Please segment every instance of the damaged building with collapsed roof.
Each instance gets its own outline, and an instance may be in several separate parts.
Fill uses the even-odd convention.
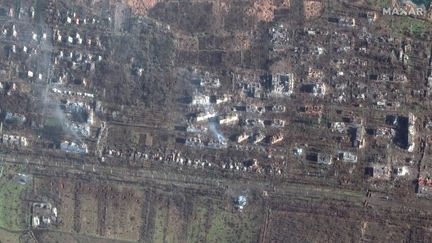
[[[215,149],[223,149],[227,148],[228,145],[225,140],[221,139],[211,139],[207,144],[208,148]]]
[[[318,153],[317,158],[317,162],[318,164],[331,165],[333,162],[333,156],[330,154],[324,153],[320,152],[322,153]]]
[[[32,217],[31,226],[34,228],[46,228],[52,224],[57,222],[57,209],[56,207],[52,207],[51,203],[39,202],[35,203],[32,203],[32,207],[31,208],[32,212]]]
[[[230,101],[231,101],[232,97],[229,95],[223,94],[225,95],[219,96],[212,96],[211,98],[213,103],[215,103],[219,105],[220,104],[226,103]]]
[[[326,95],[327,91],[327,87],[325,83],[321,82],[319,82],[315,83],[305,84],[301,86],[300,91],[311,94],[314,96],[323,98]]]
[[[26,137],[22,136],[13,135],[3,134],[2,137],[2,144],[5,145],[11,145],[22,146],[24,147],[28,146],[28,141]]]
[[[255,134],[254,135],[252,141],[254,144],[258,144],[259,143],[265,139],[265,135],[263,133],[259,132]]]
[[[291,73],[284,74],[278,73],[271,76],[269,87],[270,87],[271,94],[275,95],[279,95],[290,96],[294,91],[294,75]]]
[[[347,129],[346,124],[343,122],[332,122],[331,125],[331,130],[332,132],[345,133]]]
[[[407,148],[408,152],[413,152],[415,147],[415,139],[416,133],[415,124],[416,118],[411,112],[408,116],[408,135]]]
[[[208,121],[209,119],[217,117],[217,114],[214,112],[200,112],[196,114],[194,119],[195,119],[196,122],[199,122]]]
[[[239,117],[238,114],[234,113],[230,113],[232,114],[228,114],[220,116],[219,117],[219,124],[221,125],[225,125],[237,123],[239,121]]]
[[[200,137],[189,137],[185,140],[185,144],[191,146],[196,146],[200,147],[205,145],[204,144]]]
[[[207,71],[203,73],[198,71],[199,70],[194,70],[194,74],[193,72],[194,77],[194,81],[198,83],[201,87],[210,88],[219,88],[221,85],[220,79],[216,77],[209,72],[207,72]]]
[[[186,128],[186,132],[193,133],[203,133],[208,131],[207,123],[206,125],[200,124],[188,124],[188,126]]]
[[[76,153],[80,154],[84,154],[88,153],[88,149],[87,145],[83,143],[81,144],[69,141],[65,141],[60,144],[60,149],[65,152]]]
[[[417,191],[417,195],[421,196],[425,196],[429,197],[432,196],[432,178],[429,176],[424,175],[426,176],[421,176],[419,177],[416,191]]]
[[[375,179],[384,180],[389,180],[391,175],[391,169],[389,166],[377,163],[372,164],[372,165],[365,168],[365,175],[369,176]]]
[[[236,139],[237,143],[241,143],[247,140],[247,138],[248,140],[250,136],[251,135],[245,132],[244,132],[240,134],[239,134]]]
[[[363,126],[362,125],[358,125],[351,130],[353,130],[352,135],[352,143],[353,147],[362,149],[365,145],[365,130]]]
[[[7,123],[12,123],[23,124],[26,120],[26,119],[25,115],[20,114],[16,113],[6,112],[5,115],[4,121]]]
[[[192,97],[191,105],[209,105],[210,103],[210,96],[204,95],[196,95]]]
[[[274,144],[279,143],[282,141],[283,141],[284,137],[282,133],[278,133],[273,135],[270,137],[270,144]]]
[[[357,163],[358,157],[354,153],[346,151],[340,151],[338,154],[338,159],[341,161],[353,163]]]
[[[416,145],[417,134],[416,131],[416,118],[414,114],[410,113],[409,112],[408,116],[402,116],[388,115],[386,118],[386,123],[392,126],[394,131],[393,142],[401,148],[405,149],[409,152],[414,152]]]
[[[412,175],[412,172],[410,167],[406,166],[395,166],[392,171],[394,176],[403,177],[407,176]]]

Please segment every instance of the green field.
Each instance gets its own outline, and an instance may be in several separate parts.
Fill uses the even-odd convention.
[[[256,242],[259,237],[260,231],[264,221],[262,209],[264,210],[262,206],[254,205],[249,205],[241,212],[240,212],[228,205],[221,205],[221,203],[204,203],[203,201],[197,200],[193,208],[192,218],[193,220],[188,224],[187,241],[192,243],[195,242],[210,242],[214,243],[235,242]]]
[[[385,19],[390,22],[388,22],[390,29],[391,30],[393,34],[399,35],[403,35],[407,33],[409,33],[413,35],[414,36],[420,36],[425,32],[429,30],[430,30],[431,26],[430,24],[420,19],[416,19],[408,16],[390,16]]]
[[[261,205],[249,205],[241,212],[233,208],[230,204],[228,205],[219,201],[211,201],[196,199],[191,207],[191,214],[186,218],[179,207],[162,202],[157,205],[154,220],[154,227],[153,242],[164,242],[168,243],[180,242],[197,243],[201,242],[216,243],[231,243],[256,242],[259,238],[260,232],[265,220],[263,211],[264,207]],[[177,212],[178,217],[173,217],[173,212]],[[185,228],[180,227],[185,225]]]
[[[164,230],[166,223],[167,212],[167,208],[161,207],[160,207],[156,209],[155,222],[155,229],[153,237],[155,243],[156,242],[164,242]]]
[[[208,212],[209,211],[206,207],[198,206],[200,207],[196,207],[192,215],[193,220],[190,224],[188,228],[188,238],[190,243],[196,243],[205,241],[206,235],[206,224]]]
[[[390,6],[391,6],[392,1],[390,0],[378,0],[377,2],[377,6],[381,8],[386,8]]]
[[[432,0],[412,0],[412,2],[418,5],[424,4],[427,9],[430,5],[431,1]]]
[[[384,8],[391,7],[392,5],[392,0],[377,0],[376,6],[381,7],[379,8]],[[429,7],[432,0],[410,0],[414,3],[419,6],[423,4],[424,4],[427,9]]]
[[[27,185],[21,185],[16,182],[13,178],[13,176],[22,169],[15,166],[2,165],[3,174],[0,178],[0,228],[12,231],[18,231],[24,229],[20,219],[22,218],[21,205],[20,196],[22,192],[26,189]]]
[[[211,242],[215,243],[224,242],[256,242],[259,237],[260,229],[263,220],[262,218],[263,212],[258,212],[248,211],[247,209],[243,212],[231,211],[226,209],[220,208],[215,208],[211,217],[210,227],[208,231],[207,238],[205,242]]]

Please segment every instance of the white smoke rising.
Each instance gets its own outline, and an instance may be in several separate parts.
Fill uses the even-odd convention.
[[[60,106],[60,101],[50,96],[50,90],[55,86],[51,82],[53,77],[54,69],[52,62],[52,55],[54,48],[52,38],[45,38],[47,39],[40,38],[35,44],[35,40],[27,39],[24,40],[25,45],[33,45],[38,52],[35,56],[29,57],[28,61],[32,63],[36,63],[36,66],[34,72],[41,73],[43,78],[36,80],[32,88],[37,91],[37,93],[41,95],[41,104],[37,104],[42,106],[43,116],[44,123],[48,119],[53,119],[62,126],[63,133],[64,133],[72,137],[78,143],[82,143],[82,140],[76,132],[70,128],[71,121],[67,117],[65,113]],[[45,25],[41,28],[41,32],[48,36],[52,36],[52,32],[50,28]],[[37,32],[36,28],[32,28],[30,32]]]
[[[209,120],[208,126],[209,130],[212,134],[218,141],[218,142],[223,144],[226,143],[226,140],[223,134],[219,129],[219,125],[215,122],[217,121],[210,120],[212,121]]]
[[[208,129],[211,133],[215,139],[217,139],[218,142],[224,144],[226,143],[226,139],[222,132],[220,130],[218,122],[217,123],[216,119],[209,119],[208,122]],[[215,109],[213,104],[208,104],[203,106],[206,113],[214,113]]]

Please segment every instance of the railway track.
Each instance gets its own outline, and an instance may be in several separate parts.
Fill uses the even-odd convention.
[[[113,181],[121,183],[129,183],[146,184],[153,183],[161,185],[172,185],[195,188],[196,187],[205,187],[214,190],[224,190],[234,185],[248,187],[252,187],[262,191],[266,190],[273,194],[279,195],[283,197],[302,197],[321,196],[358,202],[361,192],[326,186],[319,186],[315,184],[300,183],[290,180],[278,181],[266,180],[254,180],[252,184],[250,179],[233,176],[229,178],[220,176],[207,176],[195,174],[182,174],[174,172],[168,169],[164,172],[152,169],[142,168],[129,169],[131,168],[114,167],[97,164],[86,164],[81,161],[70,160],[60,162],[47,159],[43,160],[38,160],[15,155],[7,155],[1,154],[0,161],[7,164],[27,165],[28,172],[37,176],[60,177],[68,175],[73,175],[79,178],[93,178]]]

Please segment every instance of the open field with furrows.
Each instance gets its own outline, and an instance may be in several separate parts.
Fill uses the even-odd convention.
[[[80,232],[89,235],[93,235],[99,237],[126,240],[135,241],[139,239],[139,228],[141,224],[140,211],[140,200],[144,194],[132,187],[124,186],[113,186],[109,184],[89,183],[83,183],[80,188],[79,202],[80,206]]]
[[[156,194],[156,200],[155,209],[156,211],[154,219],[154,229],[153,240],[156,242],[183,242],[186,240],[187,222],[189,218],[190,202],[186,201],[185,197],[178,195],[172,195]]]
[[[241,212],[233,208],[230,198],[213,200],[202,197],[194,197],[193,201],[189,201],[190,199],[186,198],[184,204],[181,203],[182,199],[178,199],[179,196],[160,196],[158,202],[155,206],[156,213],[154,220],[154,228],[153,241],[156,242],[252,242],[258,241],[264,218],[264,211],[263,206],[259,203],[250,205],[248,208]]]
[[[429,242],[432,238],[432,233],[430,229],[424,225],[417,225],[406,222],[404,223],[387,219],[383,216],[378,218],[368,217],[359,212],[357,217],[347,217],[339,215],[338,209],[335,208],[325,213],[311,213],[306,210],[291,210],[283,211],[273,210],[269,215],[269,221],[267,227],[267,232],[262,240],[265,242],[272,242],[276,243],[283,242],[378,242]]]
[[[79,232],[62,228],[36,235],[43,242],[56,242],[60,236],[57,232],[62,232],[73,242],[109,242],[113,240],[120,242],[275,242],[336,242],[340,240],[344,242],[397,242],[402,239],[411,242],[429,242],[432,235],[428,227],[432,219],[430,213],[390,205],[391,201],[374,201],[370,198],[370,206],[366,206],[361,202],[366,198],[354,193],[339,193],[333,190],[314,189],[305,185],[289,186],[277,186],[278,190],[262,193],[259,189],[245,192],[248,197],[248,204],[241,213],[233,207],[233,198],[240,193],[232,184],[224,188],[183,186],[173,184],[165,185],[151,182],[139,185],[135,184],[125,184],[119,181],[117,187],[104,180],[88,180],[73,178],[69,184],[77,188],[75,202],[79,204],[79,214],[73,213],[80,222]],[[60,187],[66,191],[66,186],[62,187],[59,179],[47,179],[43,181],[39,179],[37,185],[46,189],[51,183],[53,188]],[[66,210],[64,204],[59,204],[59,212]],[[239,189],[244,190],[244,186],[238,185]]]
[[[255,242],[259,237],[260,230],[261,224],[263,217],[263,211],[259,208],[255,208],[251,207],[244,211],[240,213],[236,211],[227,210],[226,208],[218,207],[214,207],[211,216],[211,226],[206,237],[208,242]]]
[[[97,181],[91,182],[73,179],[49,178],[41,177],[36,179],[34,191],[39,197],[44,198],[57,202],[58,212],[60,222],[56,230],[66,233],[79,233],[91,237],[130,241],[135,241],[139,240],[139,232],[141,224],[141,204],[144,193],[132,186],[118,185],[114,185]]]
[[[80,209],[80,223],[81,227],[80,233],[86,234],[89,235],[96,235],[97,233],[98,216],[97,211],[98,207],[97,206],[97,201],[95,197],[93,195],[89,194],[84,194],[80,196],[81,211]]]
[[[132,241],[125,241],[108,239],[95,236],[91,236],[74,233],[68,233],[56,231],[41,231],[35,233],[36,237],[37,238],[39,242],[50,243],[58,242],[77,243],[129,243]]]
[[[71,232],[73,231],[74,223],[74,216],[75,208],[74,195],[75,185],[73,181],[69,180],[60,180],[59,183],[59,191],[60,207],[63,209],[58,213],[60,220],[61,218],[61,223],[59,227],[62,231]]]
[[[272,211],[270,215],[271,219],[268,227],[269,232],[266,238],[265,242],[335,242],[359,242],[360,232],[360,222],[352,221],[337,217],[328,217],[296,212],[290,212]],[[284,231],[280,229],[287,229]]]
[[[106,213],[106,235],[108,238],[129,240],[134,241],[139,240],[139,232],[141,223],[141,216],[140,218],[141,208],[140,206],[143,195],[142,191],[134,190],[130,187],[122,186],[117,188],[117,192],[109,195],[108,202]]]
[[[66,179],[38,178],[35,191],[53,197],[54,192],[58,192],[57,205],[59,213],[60,224],[54,231],[62,232],[72,239],[77,239],[79,233],[82,240],[89,239],[106,239],[133,242],[139,241],[146,242],[254,242],[259,239],[265,220],[266,210],[260,197],[252,196],[248,197],[248,205],[241,213],[233,205],[233,195],[222,194],[216,190],[200,189],[187,189],[182,187],[164,186],[159,186],[155,184],[140,186],[136,185],[122,184],[115,185],[96,180],[86,181],[75,179]],[[58,236],[54,232],[37,234],[43,239],[53,243]]]

